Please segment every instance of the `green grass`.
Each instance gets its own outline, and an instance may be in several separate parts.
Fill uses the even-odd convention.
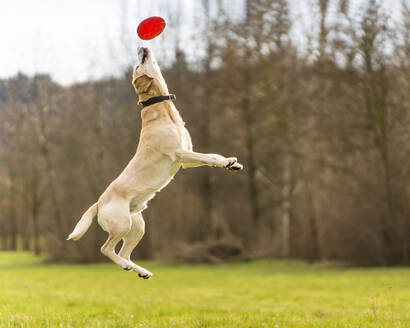
[[[273,327],[410,327],[410,268],[376,269],[354,269],[326,268],[322,266],[310,266],[299,262],[279,261],[262,261],[221,265],[188,265],[157,262],[138,262],[154,273],[154,277],[147,281],[138,278],[134,273],[126,272],[110,263],[87,265],[56,265],[44,264],[27,253],[0,253],[0,327],[183,327]]]

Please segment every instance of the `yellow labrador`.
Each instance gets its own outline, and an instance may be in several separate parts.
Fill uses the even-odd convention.
[[[134,69],[132,82],[139,97],[139,101],[144,107],[141,113],[142,121],[142,128],[136,153],[122,172],[107,188],[96,203],[91,206],[83,215],[67,239],[77,240],[85,234],[95,217],[98,217],[98,223],[109,235],[107,240],[101,248],[101,252],[125,270],[133,270],[141,277],[147,279],[151,277],[152,273],[132,262],[130,256],[133,250],[141,239],[144,233],[145,224],[141,213],[147,207],[147,203],[158,192],[168,184],[181,167],[186,168],[205,165],[224,168],[231,170],[241,170],[242,166],[235,157],[226,158],[216,154],[203,154],[192,151],[192,145],[190,136],[180,115],[173,103],[174,96],[169,94],[167,86],[156,61],[149,49],[140,47],[138,51],[138,64]],[[116,254],[115,247],[122,238],[123,242],[121,250]]]

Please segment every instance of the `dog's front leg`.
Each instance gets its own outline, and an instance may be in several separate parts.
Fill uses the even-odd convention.
[[[226,168],[230,170],[240,170],[244,167],[237,162],[237,157],[232,157],[226,158],[220,155],[216,154],[206,154],[200,153],[184,150],[177,150],[175,154],[177,161],[181,163],[184,168],[201,166],[204,165]]]

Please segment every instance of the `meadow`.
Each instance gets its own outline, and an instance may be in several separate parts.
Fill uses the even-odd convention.
[[[47,264],[27,253],[0,252],[0,327],[190,327],[344,327],[410,327],[410,268],[340,268],[322,264],[310,265],[295,261],[268,260],[217,265],[194,265],[166,262],[144,261],[137,262],[154,273],[153,278],[147,281],[139,278],[133,273],[123,271],[112,263],[76,265]]]

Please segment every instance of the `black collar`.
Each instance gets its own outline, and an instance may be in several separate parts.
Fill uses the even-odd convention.
[[[173,94],[169,94],[171,95],[153,97],[143,102],[140,102],[143,108],[166,100],[175,100],[176,98],[177,97]]]

